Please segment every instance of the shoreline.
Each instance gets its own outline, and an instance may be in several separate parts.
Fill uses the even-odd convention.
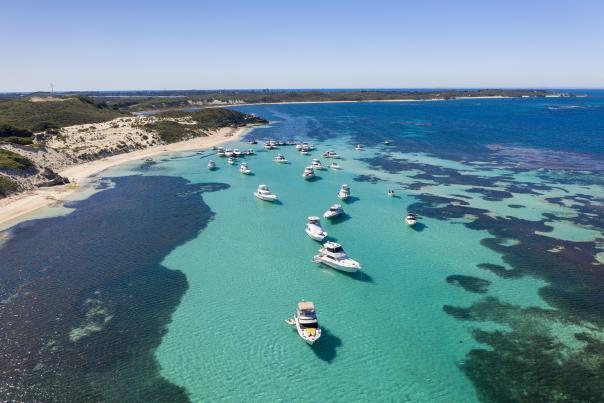
[[[58,174],[69,179],[71,183],[67,184],[25,191],[0,200],[0,232],[26,219],[29,215],[38,210],[64,201],[76,192],[85,189],[88,184],[88,179],[93,176],[110,168],[132,161],[160,155],[197,150],[204,150],[221,144],[240,139],[255,127],[253,126],[247,126],[236,128],[221,128],[208,137],[199,137],[185,141],[170,144],[154,146],[122,154],[118,154],[101,159],[70,166],[58,172]]]
[[[414,99],[399,99],[377,100],[344,100],[322,101],[300,101],[278,102],[239,103],[223,104],[195,105],[191,105],[187,107],[167,109],[161,109],[131,112],[133,115],[138,116],[152,115],[165,112],[178,111],[200,110],[206,108],[222,108],[244,106],[267,105],[284,105],[307,104],[319,104],[342,103],[375,103],[384,102],[388,103],[399,102],[430,102],[445,101],[466,100],[505,99],[523,99],[546,98],[561,98],[563,94],[552,94],[541,97],[529,97],[507,96],[497,95],[493,96],[457,97],[448,99],[440,98]]]

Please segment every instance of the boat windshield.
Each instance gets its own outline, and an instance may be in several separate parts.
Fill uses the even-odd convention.
[[[330,252],[334,253],[338,253],[343,252],[343,248],[340,246],[336,247],[327,247],[326,249]]]
[[[304,324],[305,323],[300,323],[300,327],[304,329],[308,328],[312,328],[317,329],[318,327],[318,323],[316,322],[312,322],[314,323],[310,323]]]

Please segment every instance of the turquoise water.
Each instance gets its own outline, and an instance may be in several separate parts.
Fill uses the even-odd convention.
[[[604,380],[598,365],[604,365],[604,236],[602,162],[604,150],[604,96],[590,98],[402,103],[272,105],[237,108],[271,119],[270,126],[253,129],[249,137],[297,138],[314,142],[318,150],[304,157],[291,146],[267,152],[257,145],[258,155],[245,158],[255,175],[246,176],[210,152],[162,156],[154,163],[132,162],[106,172],[93,182],[99,189],[78,194],[67,206],[40,211],[32,220],[0,233],[0,351],[0,393],[18,400],[46,400],[54,395],[77,401],[299,401],[317,398],[332,401],[549,401],[558,398],[593,401],[604,394]],[[364,267],[361,273],[347,274],[318,266],[310,260],[320,247],[303,232],[307,216],[321,215],[334,202],[342,183],[351,185],[353,200],[343,204],[349,218],[336,223],[323,221],[324,228]],[[316,345],[308,347],[284,321],[291,317],[299,299],[314,300],[324,334]],[[316,181],[303,181],[301,173],[314,157],[328,165],[331,161],[319,156],[328,148],[342,153],[341,171],[318,171]],[[259,184],[267,184],[281,199],[278,205],[257,200],[252,194]],[[412,230],[402,221],[409,210],[419,213],[420,225]],[[292,162],[284,166],[271,161],[278,151]],[[219,163],[216,172],[206,170],[210,157]],[[228,147],[250,148],[245,142],[232,142]],[[364,151],[354,151],[355,143],[364,143]],[[392,187],[398,197],[386,197]]]
[[[519,303],[543,305],[535,292],[542,282],[530,279],[508,282],[475,267],[481,262],[502,263],[500,256],[479,244],[486,234],[451,223],[425,218],[423,231],[413,231],[402,222],[413,197],[401,191],[396,199],[385,195],[391,184],[355,182],[358,154],[345,143],[332,140],[329,144],[343,153],[342,171],[319,171],[320,180],[305,182],[300,173],[319,152],[301,157],[292,146],[280,150],[292,163],[284,166],[271,161],[276,152],[261,152],[247,161],[256,175],[247,177],[221,159],[218,171],[210,172],[205,169],[206,160],[194,157],[163,164],[169,174],[184,177],[193,182],[221,181],[232,188],[203,197],[217,216],[196,239],[173,251],[164,261],[164,266],[186,273],[190,288],[173,316],[169,330],[156,353],[164,378],[187,389],[193,400],[306,400],[310,385],[317,396],[342,400],[476,401],[475,389],[456,365],[476,345],[464,325],[442,311],[443,304],[469,304],[479,298],[443,281],[450,274],[478,275],[493,282],[492,294]],[[357,200],[343,206],[351,218],[335,225],[324,221],[324,228],[365,266],[361,275],[349,275],[319,267],[310,261],[319,245],[304,234],[306,216],[320,215],[337,200],[339,186],[348,182]],[[311,349],[283,321],[291,316],[299,299],[313,300],[317,305],[320,322],[327,330],[322,340]],[[282,204],[274,205],[254,199],[252,192],[263,182],[280,197]],[[246,144],[232,144],[244,149]]]

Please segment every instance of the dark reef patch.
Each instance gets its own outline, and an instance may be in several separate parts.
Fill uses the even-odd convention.
[[[503,303],[495,298],[488,297],[466,308],[443,306],[444,311],[460,320],[471,321],[492,321],[506,325],[510,330],[485,331],[478,329],[473,330],[474,340],[489,346],[489,349],[473,349],[460,364],[461,368],[474,383],[481,400],[491,402],[551,402],[556,401],[591,402],[600,401],[604,393],[604,342],[587,332],[575,333],[574,338],[582,343],[574,345],[557,338],[550,328],[556,324],[565,326],[579,324],[572,315],[566,315],[558,311],[535,308],[521,308],[517,306]]]
[[[509,279],[514,278],[518,278],[522,276],[521,272],[516,270],[511,269],[507,269],[503,266],[495,264],[487,263],[482,263],[477,265],[477,267],[482,269],[491,271],[493,273],[502,278],[507,278]]]
[[[201,193],[228,188],[225,184],[192,185],[182,178],[155,176],[127,176],[113,179],[116,186],[70,204],[76,210],[65,216],[25,222],[11,229],[11,236],[0,249],[0,391],[3,399],[25,401],[187,401],[186,391],[160,377],[153,353],[159,344],[173,312],[188,286],[184,274],[163,267],[160,262],[176,247],[195,237],[213,217],[213,213],[200,197]]]
[[[477,193],[482,195],[484,200],[491,201],[501,201],[508,198],[512,198],[513,194],[507,191],[496,190],[494,189],[480,188],[475,187],[465,190],[469,193]]]
[[[358,182],[367,182],[372,184],[376,184],[379,182],[383,182],[384,180],[377,177],[378,176],[371,175],[367,175],[363,174],[365,175],[359,175],[353,178],[353,181]]]
[[[469,292],[478,293],[486,293],[491,282],[487,280],[471,276],[463,275],[451,275],[446,278],[447,283],[461,287],[465,290]]]

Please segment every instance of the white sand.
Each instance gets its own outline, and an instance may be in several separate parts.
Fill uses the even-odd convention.
[[[13,225],[19,221],[27,218],[27,215],[43,207],[49,206],[65,200],[77,190],[85,186],[89,177],[112,167],[135,160],[140,160],[158,155],[194,150],[207,149],[229,141],[237,140],[253,128],[248,127],[244,128],[223,128],[215,132],[210,136],[197,138],[182,142],[165,145],[159,145],[127,153],[116,155],[86,163],[69,166],[58,172],[61,176],[66,177],[70,180],[71,184],[37,189],[12,196],[0,200],[0,228],[4,227],[9,223]]]

